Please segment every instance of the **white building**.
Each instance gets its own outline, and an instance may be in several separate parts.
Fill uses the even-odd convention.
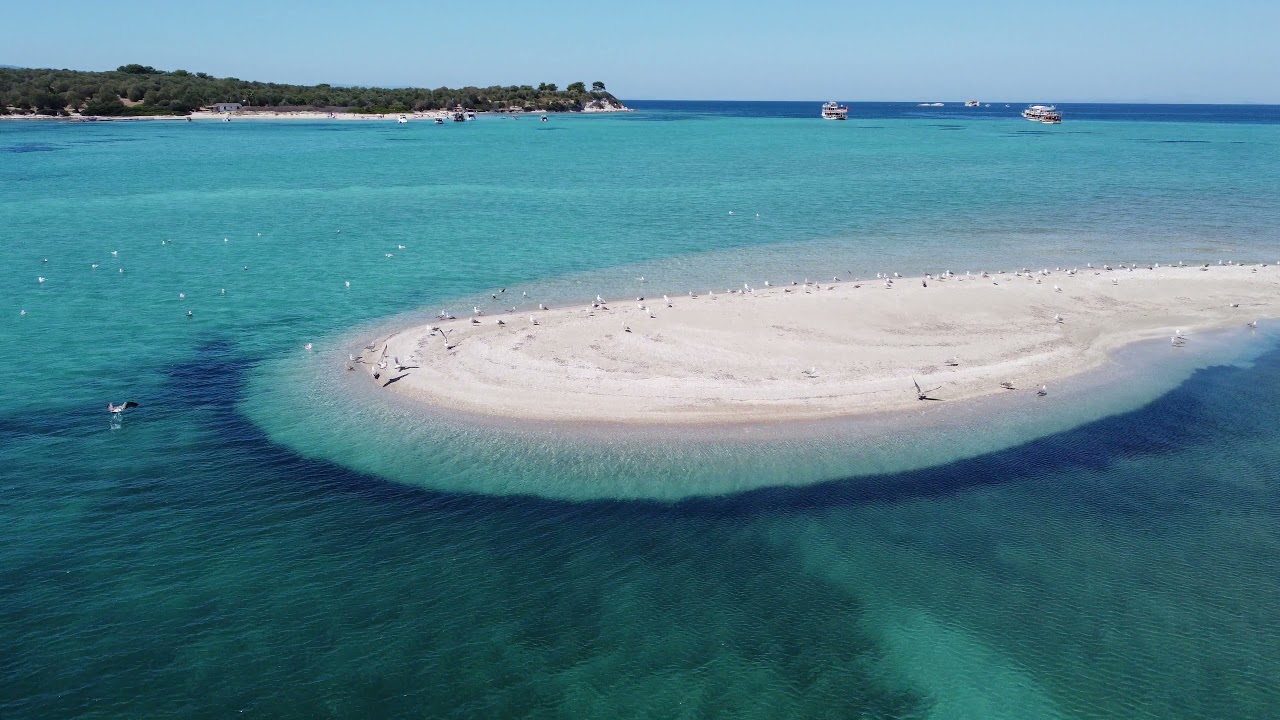
[[[227,102],[215,103],[213,106],[213,111],[219,113],[226,113],[240,111],[242,107],[241,103]]]

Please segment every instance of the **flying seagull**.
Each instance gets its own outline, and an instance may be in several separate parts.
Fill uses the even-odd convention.
[[[114,415],[121,415],[125,410],[139,406],[138,402],[127,401],[121,404],[117,405],[110,403],[108,403],[109,412]]]
[[[913,383],[915,387],[917,395],[917,399],[922,401],[927,400],[935,401],[940,400],[939,398],[929,397],[928,394],[941,388],[935,388],[927,391],[923,390],[913,376]]]

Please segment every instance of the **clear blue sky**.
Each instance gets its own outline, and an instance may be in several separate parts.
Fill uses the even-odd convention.
[[[954,0],[822,0],[786,2],[755,0],[651,0],[620,5],[582,0],[378,0],[374,2],[216,0],[191,3],[151,0],[5,2],[0,64],[106,70],[130,62],[265,81],[429,87],[603,80],[620,97],[638,99],[997,100],[1280,103],[1280,0],[995,0],[990,2]]]

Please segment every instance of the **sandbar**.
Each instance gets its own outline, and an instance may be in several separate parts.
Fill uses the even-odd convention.
[[[1196,332],[1261,322],[1280,315],[1280,266],[1260,265],[1131,266],[1021,269],[906,278],[740,279],[732,286],[635,297],[585,298],[582,305],[539,309],[539,300],[506,291],[479,307],[372,339],[357,365],[376,386],[434,407],[515,420],[651,424],[733,424],[833,418],[927,407],[934,402],[957,402],[996,394],[1052,392],[1055,381],[1100,367],[1117,348],[1135,342],[1160,342],[1172,352],[1196,341]],[[930,399],[919,400],[916,382]]]

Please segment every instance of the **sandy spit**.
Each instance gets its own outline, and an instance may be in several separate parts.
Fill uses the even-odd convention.
[[[1176,353],[1175,342],[1195,343],[1195,332],[1280,317],[1280,267],[1272,265],[1172,267],[1047,269],[923,278],[870,279],[799,283],[800,279],[739,279],[732,288],[701,288],[682,295],[606,298],[604,303],[538,310],[538,300],[505,293],[477,310],[373,339],[356,368],[368,373],[370,382],[396,393],[435,406],[510,419],[651,424],[727,424],[834,418],[920,407],[915,381],[929,397],[951,402],[1002,393],[1052,391],[1055,381],[1102,366],[1116,348],[1139,341],[1160,342]]]

